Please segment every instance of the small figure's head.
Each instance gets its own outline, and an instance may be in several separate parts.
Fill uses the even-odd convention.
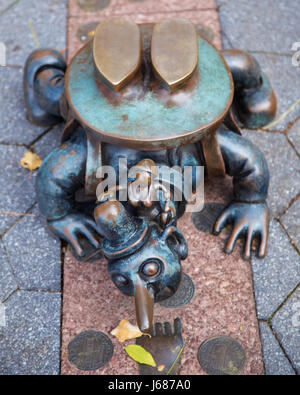
[[[110,201],[98,206],[95,211],[95,219],[104,236],[102,248],[109,262],[108,269],[113,282],[125,295],[135,296],[137,323],[142,332],[150,331],[152,324],[154,302],[163,300],[173,295],[176,291],[180,282],[181,274],[181,260],[187,257],[187,248],[185,240],[180,231],[174,226],[170,226],[162,231],[158,225],[153,223],[149,225],[142,219],[131,217],[120,203]]]

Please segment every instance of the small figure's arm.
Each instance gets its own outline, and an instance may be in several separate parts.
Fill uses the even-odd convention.
[[[80,245],[78,237],[83,236],[96,248],[100,248],[96,236],[99,232],[93,219],[85,214],[77,212],[74,207],[74,193],[84,185],[86,161],[87,152],[85,131],[78,129],[69,140],[53,151],[48,156],[43,162],[38,174],[36,186],[37,196],[41,213],[46,217],[50,228],[56,235],[71,244],[78,256],[84,256],[84,251]]]
[[[268,235],[269,215],[269,211],[266,202],[269,180],[269,174],[266,162],[263,155],[258,148],[249,141],[238,135],[230,131],[218,131],[217,136],[221,151],[224,161],[227,174],[233,177],[233,187],[234,199],[222,213],[216,222],[214,228],[214,233],[219,234],[225,225],[230,223],[233,224],[232,233],[225,247],[225,252],[232,253],[236,240],[241,236],[245,236],[246,241],[243,255],[245,259],[249,259],[254,238],[258,237],[260,241],[258,252],[258,257],[263,258],[266,253]]]

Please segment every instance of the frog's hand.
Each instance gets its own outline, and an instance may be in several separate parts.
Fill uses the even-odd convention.
[[[60,102],[64,89],[64,76],[66,68],[66,61],[60,53],[54,50],[48,49],[39,49],[31,53],[26,62],[24,70],[24,88],[25,102],[27,110],[27,117],[29,121],[40,126],[50,126],[61,122],[63,119],[61,115]]]
[[[233,250],[237,239],[241,236],[245,238],[245,243],[243,255],[244,259],[249,260],[251,255],[251,250],[253,246],[253,243],[256,238],[259,240],[259,245],[257,253],[259,258],[264,258],[266,254],[268,237],[269,219],[269,211],[266,203],[246,203],[232,202],[221,214],[217,220],[214,227],[214,234],[218,235],[227,224],[232,224],[233,226],[232,232],[227,242],[225,249],[225,253],[231,253]]]
[[[85,215],[78,213],[71,213],[62,218],[55,220],[48,220],[49,227],[58,237],[64,240],[71,245],[74,250],[79,257],[83,257],[85,255],[84,250],[81,245],[79,240],[80,236],[86,238],[89,243],[96,249],[100,249],[99,238],[101,235],[95,223],[92,219]]]

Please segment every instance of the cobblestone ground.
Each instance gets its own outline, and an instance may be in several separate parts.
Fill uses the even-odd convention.
[[[59,142],[61,125],[50,129],[35,127],[26,120],[22,85],[23,67],[29,53],[39,46],[56,48],[63,51],[66,43],[67,0],[20,1],[0,0],[0,41],[6,44],[7,67],[0,67],[0,117],[1,121],[0,144],[0,181],[1,185],[0,198],[0,374],[59,374],[60,366],[60,325],[61,303],[61,243],[49,233],[36,207],[34,187],[36,172],[31,173],[20,166],[19,161],[27,150],[33,150],[43,159]]]
[[[266,259],[262,261],[254,259],[252,261],[254,285],[258,319],[259,319],[266,374],[288,374],[292,375],[300,373],[300,260],[300,223],[299,219],[300,207],[300,103],[282,121],[266,130],[249,131],[244,129],[242,133],[260,147],[267,159],[271,176],[269,195],[268,199],[272,217],[270,228],[269,250]],[[222,31],[223,48],[238,48],[248,51],[256,58],[270,79],[278,100],[278,117],[284,113],[299,99],[300,67],[293,66],[292,57],[296,53],[292,49],[294,43],[300,41],[300,4],[292,0],[265,0],[253,2],[246,0],[217,0]]]
[[[0,116],[1,122],[0,145],[1,184],[0,197],[0,374],[60,374],[61,258],[60,242],[49,233],[37,210],[34,191],[35,171],[31,174],[19,165],[19,160],[27,150],[32,150],[40,155],[42,159],[58,144],[61,126],[45,129],[32,126],[26,121],[22,88],[22,78],[23,66],[29,53],[38,46],[56,48],[62,51],[66,46],[67,0],[45,0],[37,2],[29,0],[0,0],[0,42],[5,43],[7,50],[7,67],[0,67]],[[267,158],[271,175],[271,186],[269,196],[272,218],[268,257],[263,261],[252,260],[255,295],[262,342],[266,374],[300,374],[300,228],[299,221],[300,199],[300,103],[279,123],[267,130],[249,131],[244,129],[243,134],[260,146]],[[293,0],[263,0],[250,2],[246,0],[218,0],[224,48],[234,47],[247,50],[255,56],[269,76],[278,98],[278,115],[283,114],[299,97],[300,68],[292,65],[292,45],[300,40],[300,5]]]

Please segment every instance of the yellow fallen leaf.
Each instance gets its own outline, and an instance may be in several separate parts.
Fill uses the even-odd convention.
[[[122,319],[117,327],[111,331],[111,334],[117,338],[120,342],[124,342],[124,341],[137,338],[142,336],[143,334],[139,329],[138,327],[131,324],[128,320],[124,319]]]
[[[129,345],[124,348],[128,355],[135,361],[141,364],[145,364],[156,368],[156,364],[151,354],[147,351],[141,346],[137,345]]]
[[[38,155],[37,154],[30,151],[27,151],[24,156],[20,161],[21,166],[32,171],[40,167],[42,163],[42,161]]]

